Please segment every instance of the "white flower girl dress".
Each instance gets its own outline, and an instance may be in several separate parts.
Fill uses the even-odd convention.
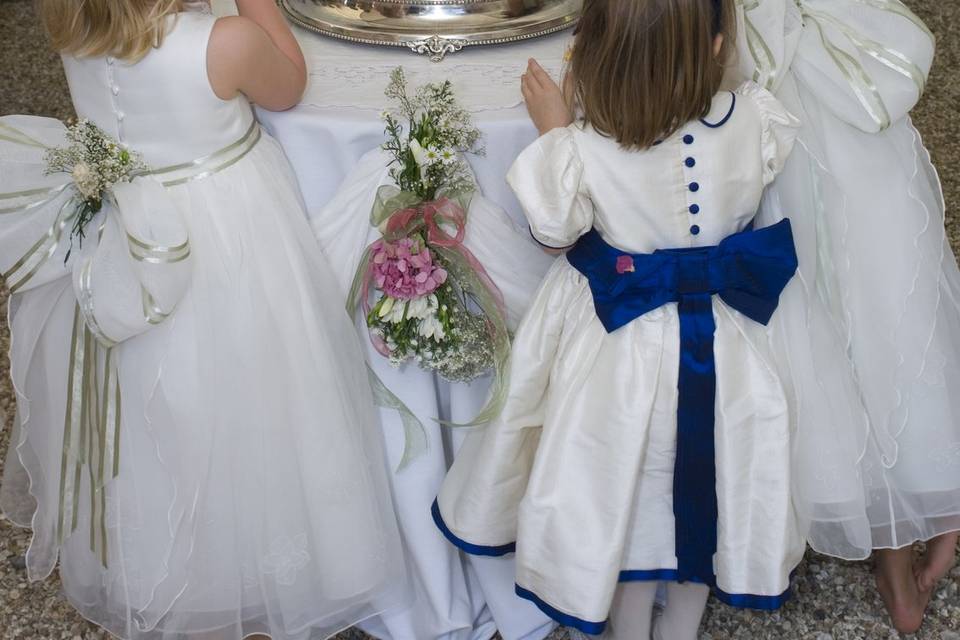
[[[810,320],[809,338],[830,343],[829,327],[800,304],[803,291],[792,277],[797,264],[787,220],[764,226],[753,221],[764,190],[780,172],[792,148],[798,123],[770,93],[750,82],[731,92],[718,93],[706,118],[693,121],[647,150],[631,151],[580,123],[545,134],[520,155],[507,177],[527,213],[534,236],[547,247],[573,247],[551,269],[519,327],[514,341],[509,393],[502,416],[466,440],[433,505],[436,524],[453,544],[471,554],[494,556],[516,553],[517,592],[559,622],[591,634],[601,634],[619,581],[694,581],[710,585],[719,599],[735,607],[777,609],[790,596],[790,576],[806,548],[790,501],[790,431],[805,427],[809,417],[792,412],[793,382],[814,375],[804,346],[780,351],[784,325]],[[850,416],[852,385],[841,383],[817,397],[837,408],[836,420]],[[762,298],[769,315],[750,308]],[[762,254],[762,266],[749,266]]]
[[[807,295],[824,303],[862,400],[855,420],[834,422],[833,408],[818,402],[816,388],[830,383],[825,368],[793,397],[797,412],[822,416],[794,435],[795,502],[808,531],[809,543],[819,551],[849,559],[863,559],[875,548],[898,548],[960,528],[960,397],[955,391],[960,375],[960,273],[944,232],[944,204],[938,176],[908,114],[922,94],[934,53],[933,35],[900,0],[764,0],[740,3],[740,70],[770,89],[803,123],[795,150],[782,173],[768,191],[759,219],[769,222],[790,214],[801,259],[800,280]]]
[[[321,638],[401,603],[405,569],[363,353],[350,318],[342,311],[341,292],[312,237],[291,169],[277,143],[259,129],[246,99],[220,100],[207,80],[205,54],[215,18],[204,12],[181,12],[163,44],[134,65],[110,58],[63,59],[77,112],[133,151],[141,153],[151,172],[117,188],[66,262],[73,189],[67,175],[44,176],[44,149],[64,143],[64,125],[49,119],[13,116],[0,119],[0,269],[11,288],[12,370],[18,400],[13,445],[6,468],[2,505],[11,520],[34,529],[26,563],[32,580],[50,575],[58,561],[66,597],[83,615],[118,636],[140,640],[191,638],[238,639],[257,632],[279,639]]]

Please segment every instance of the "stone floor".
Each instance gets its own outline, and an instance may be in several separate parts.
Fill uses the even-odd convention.
[[[779,612],[771,614],[735,610],[711,603],[703,627],[702,640],[877,640],[902,637],[890,628],[872,582],[870,563],[848,563],[810,554],[796,576],[796,597]],[[910,0],[906,2],[925,19],[941,43],[936,63],[926,94],[914,116],[940,170],[948,206],[947,227],[955,251],[960,247],[960,216],[955,213],[960,202],[960,171],[954,163],[960,152],[960,0]],[[27,113],[67,118],[72,112],[57,56],[48,51],[36,21],[32,0],[0,0],[0,114]],[[84,622],[59,596],[57,576],[29,585],[20,562],[29,540],[27,533],[0,520],[0,640],[103,639],[107,634]],[[919,640],[960,640],[960,569],[956,569],[938,588],[923,631],[913,637]],[[0,417],[12,415],[13,397],[5,374],[0,385]],[[4,327],[0,328],[0,372],[7,371],[8,338]],[[339,640],[359,640],[363,634],[347,631]],[[8,444],[0,433],[0,462]],[[558,631],[553,640],[566,639],[565,631]],[[0,292],[0,312],[5,306]]]

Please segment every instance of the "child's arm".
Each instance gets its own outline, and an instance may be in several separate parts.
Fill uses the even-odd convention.
[[[521,82],[521,90],[531,119],[541,135],[546,133],[555,128],[561,128],[570,125],[574,119],[563,90],[535,60],[531,59],[528,63],[527,71],[523,74]],[[565,81],[566,88],[569,93],[569,86]]]
[[[239,15],[218,20],[211,35],[207,56],[208,75],[215,93],[223,99],[231,99],[241,92],[258,105],[271,110],[285,110],[297,104],[306,86],[306,66],[300,47],[275,3],[262,0],[237,0]]]

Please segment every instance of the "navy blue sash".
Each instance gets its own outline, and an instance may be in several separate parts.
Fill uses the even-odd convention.
[[[649,254],[628,254],[606,243],[594,229],[582,237],[567,254],[567,261],[589,280],[597,314],[607,332],[611,333],[650,311],[672,302],[678,303],[680,327],[680,360],[678,390],[677,447],[674,477],[675,540],[679,580],[714,584],[713,559],[717,546],[717,507],[714,428],[715,418],[716,373],[713,347],[715,328],[711,299],[716,294],[729,306],[756,322],[767,325],[778,305],[780,295],[798,267],[790,222],[784,220],[770,227],[733,234],[714,247],[662,250]]]

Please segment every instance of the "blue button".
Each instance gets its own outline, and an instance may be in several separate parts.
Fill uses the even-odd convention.
[[[700,209],[699,205],[695,204],[694,204],[689,207],[689,211],[690,213],[695,215],[699,213]]]
[[[694,141],[694,136],[688,134],[683,137],[683,142],[688,145],[692,144]]]
[[[700,185],[696,182],[691,182],[689,186],[689,190],[692,192],[698,192],[700,188]]]
[[[690,227],[690,233],[694,235],[698,235],[700,232],[700,228],[698,225],[694,225]]]
[[[695,158],[689,157],[685,160],[685,166],[689,168],[693,168],[696,164]]]

